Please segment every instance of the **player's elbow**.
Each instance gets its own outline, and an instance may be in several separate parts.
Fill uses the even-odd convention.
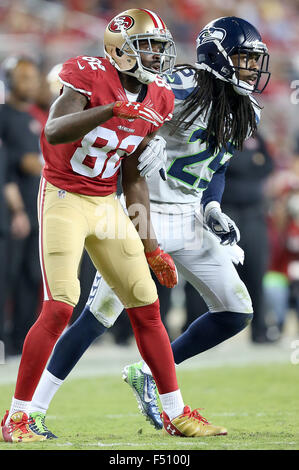
[[[58,130],[56,125],[52,121],[48,121],[46,124],[44,131],[47,141],[52,145],[56,145],[63,142],[59,139],[59,130]]]

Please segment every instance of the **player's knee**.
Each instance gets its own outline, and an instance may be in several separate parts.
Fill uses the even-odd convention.
[[[85,307],[83,311],[76,321],[72,325],[68,330],[69,331],[77,329],[78,334],[82,340],[87,338],[93,341],[93,340],[99,336],[104,332],[106,328],[94,315],[89,309],[88,307]]]
[[[253,308],[251,298],[246,287],[244,283],[240,283],[236,288],[234,292],[234,294],[231,298],[233,299],[234,307],[232,310],[235,311],[245,314],[253,314]]]
[[[56,280],[52,289],[51,288],[53,300],[66,303],[72,306],[76,306],[79,300],[80,294],[80,285],[79,280]]]
[[[240,331],[247,327],[252,321],[253,317],[253,313],[239,313],[240,317],[238,318],[238,322],[237,322],[239,326],[240,330]]]
[[[44,301],[42,311],[38,319],[38,320],[43,326],[50,334],[55,336],[59,336],[67,325],[71,317],[73,311],[73,307],[66,303],[54,300]]]
[[[228,330],[232,335],[237,333],[241,331],[249,325],[253,317],[253,313],[228,312],[214,312],[213,315],[221,325],[224,329]]]
[[[156,285],[150,276],[145,276],[138,279],[134,279],[130,282],[130,286],[128,290],[125,295],[127,297],[123,301],[125,308],[141,307],[147,305],[153,304],[157,300],[158,296]]]
[[[128,307],[132,307],[143,306],[152,304],[156,301],[158,296],[156,286],[152,279],[144,278],[146,279],[140,279],[132,283],[130,292],[131,296],[130,301],[130,305],[125,305]]]

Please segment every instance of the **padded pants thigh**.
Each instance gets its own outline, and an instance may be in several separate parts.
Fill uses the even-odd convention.
[[[44,297],[45,300],[57,300],[75,306],[79,300],[80,292],[80,284],[78,278],[78,271],[88,227],[85,217],[75,203],[75,195],[68,193],[63,200],[58,197],[58,189],[46,182],[45,190],[39,201],[42,205],[40,215],[40,259],[43,277]]]
[[[144,248],[137,232],[130,219],[124,212],[117,199],[113,201],[114,206],[113,217],[115,217],[112,224],[115,228],[114,233],[109,236],[102,238],[99,232],[86,240],[86,248],[96,268],[121,301],[125,308],[129,308],[152,304],[157,300],[157,292],[155,284],[152,279],[147,261],[144,254]]]

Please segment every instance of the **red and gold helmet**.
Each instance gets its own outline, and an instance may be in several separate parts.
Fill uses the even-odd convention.
[[[110,21],[105,31],[104,38],[104,48],[106,57],[110,60],[111,64],[123,73],[135,76],[140,82],[148,84],[154,81],[157,74],[161,74],[167,70],[170,74],[176,59],[176,52],[175,45],[170,32],[163,21],[158,15],[151,11],[146,9],[129,9],[119,14]],[[155,54],[160,55],[160,70],[156,70],[143,66],[141,59],[140,53]],[[163,43],[163,47],[161,52],[153,52],[151,40]],[[140,41],[148,40],[148,46],[146,50],[140,48]]]

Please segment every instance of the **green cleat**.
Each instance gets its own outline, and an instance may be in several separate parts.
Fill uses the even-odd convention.
[[[31,412],[29,416],[29,426],[30,430],[34,432],[35,434],[42,435],[46,437],[46,439],[53,439],[57,438],[47,427],[45,423],[45,420],[46,416],[44,413],[40,412]]]
[[[137,400],[139,409],[149,422],[157,429],[162,429],[163,425],[158,406],[158,394],[154,378],[150,375],[145,373],[141,370],[142,366],[142,361],[125,367],[123,371],[123,378],[133,390]]]

